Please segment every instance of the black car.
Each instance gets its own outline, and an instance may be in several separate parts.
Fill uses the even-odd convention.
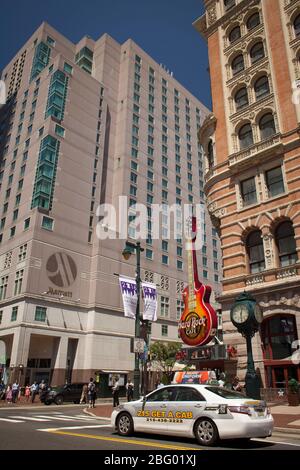
[[[61,386],[57,386],[49,388],[41,397],[41,401],[46,405],[51,405],[49,404],[54,403],[60,405],[66,402],[80,403],[80,400],[84,383],[74,383],[72,384],[66,384]]]

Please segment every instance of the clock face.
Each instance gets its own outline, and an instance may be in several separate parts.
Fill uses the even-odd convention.
[[[241,304],[234,307],[232,314],[232,318],[235,323],[240,324],[244,323],[248,320],[249,314],[249,313],[248,309],[246,305]]]
[[[259,305],[257,304],[256,303],[254,310],[254,312],[255,318],[258,323],[261,323],[263,319],[263,313]]]

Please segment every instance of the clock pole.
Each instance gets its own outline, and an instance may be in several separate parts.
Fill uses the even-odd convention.
[[[255,299],[248,293],[245,292],[237,297],[231,311],[231,320],[234,325],[246,340],[247,350],[247,371],[245,377],[246,396],[256,399],[260,399],[260,380],[255,370],[252,347],[252,338],[259,329],[260,324],[263,318],[260,308]],[[245,312],[245,316],[236,316],[234,312]]]
[[[252,340],[251,342],[252,335],[250,334],[245,335],[247,348],[247,370],[245,378],[246,395],[252,398],[261,399],[260,392],[260,381],[258,375],[256,374],[253,357],[252,346]]]

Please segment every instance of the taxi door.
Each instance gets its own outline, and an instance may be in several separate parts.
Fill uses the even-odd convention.
[[[134,421],[134,426],[136,431],[150,432],[167,434],[169,427],[168,428],[169,421],[167,417],[172,407],[174,392],[176,387],[164,387],[155,391],[146,397],[145,402],[140,405],[136,412],[136,417]]]
[[[175,394],[172,404],[172,411],[173,417],[169,419],[169,430],[172,434],[185,435],[191,432],[195,421],[205,408],[207,402],[196,388],[180,386],[181,387],[176,387]]]

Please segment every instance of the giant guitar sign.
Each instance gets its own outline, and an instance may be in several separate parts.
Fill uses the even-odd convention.
[[[184,309],[179,324],[179,335],[184,343],[191,346],[199,346],[204,345],[210,342],[216,334],[217,322],[217,316],[215,311],[210,304],[211,287],[203,285],[199,280],[198,276],[196,252],[194,244],[196,237],[196,217],[191,217],[191,234],[188,240],[188,247],[187,251],[188,257],[188,286],[184,289],[183,293]]]

